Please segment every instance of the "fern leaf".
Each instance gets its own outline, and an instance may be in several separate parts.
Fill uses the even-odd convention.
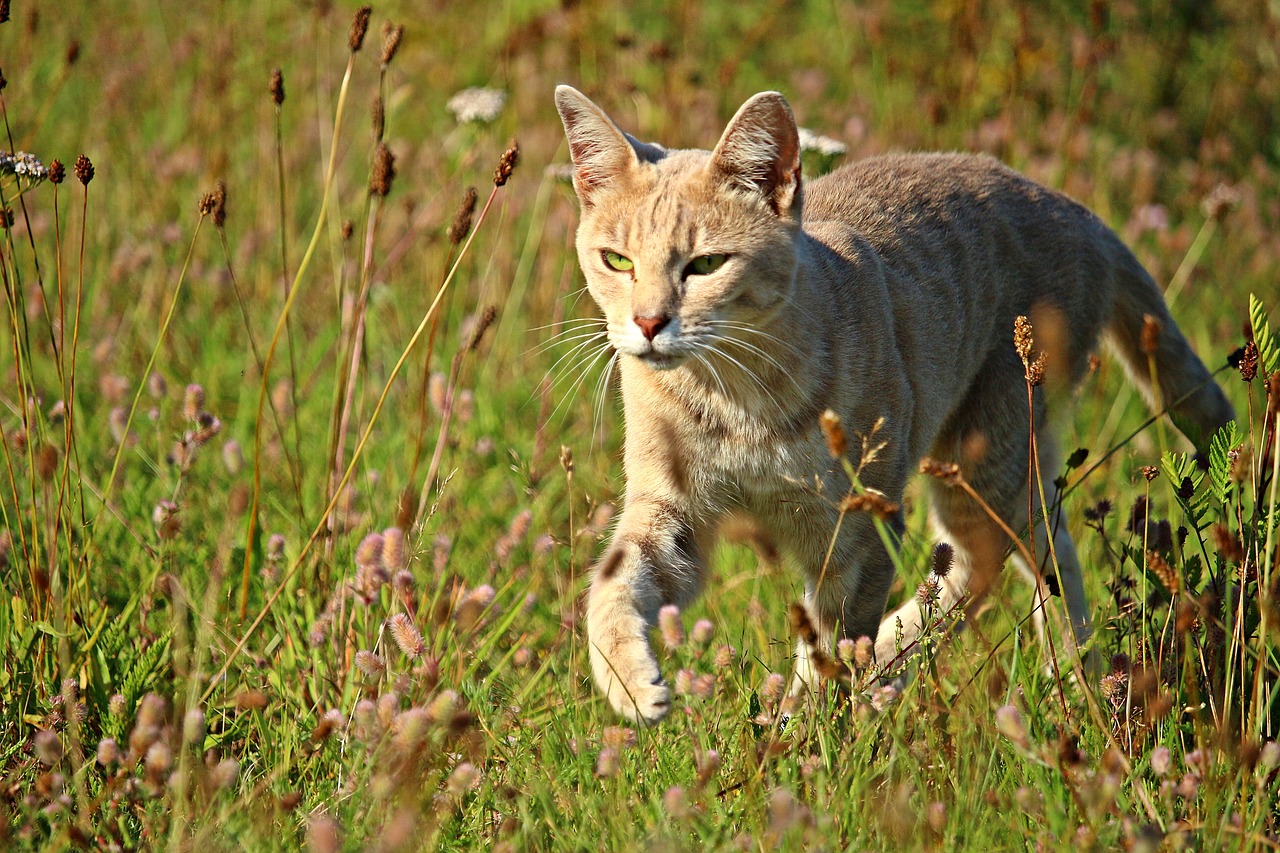
[[[1227,501],[1232,483],[1231,478],[1232,459],[1229,454],[1239,442],[1238,428],[1235,421],[1231,421],[1216,432],[1210,443],[1210,466],[1209,473],[1212,496],[1219,506]]]
[[[1250,319],[1254,340],[1258,350],[1260,363],[1264,370],[1263,377],[1270,376],[1280,365],[1280,349],[1267,322],[1267,312],[1265,306],[1255,295],[1250,294]]]

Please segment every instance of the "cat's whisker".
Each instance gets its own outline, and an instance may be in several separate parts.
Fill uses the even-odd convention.
[[[763,380],[740,361],[717,347],[705,345],[711,352],[735,365],[759,387],[762,397],[774,405],[777,409],[779,414],[785,418],[787,412],[774,393]]]
[[[692,355],[702,364],[713,379],[718,387],[722,396],[727,400],[731,399],[727,389],[720,377],[714,366],[706,356],[704,356],[700,350],[707,345],[702,345],[697,349],[693,350]]]
[[[554,388],[560,385],[566,377],[572,377],[580,373],[584,366],[593,363],[601,353],[610,349],[610,345],[605,343],[595,347],[593,341],[587,341],[575,348],[575,355],[571,364],[567,367],[562,369],[557,377],[553,380],[552,387]],[[583,349],[587,352],[582,354]]]
[[[578,341],[563,354],[557,358],[550,368],[554,371],[564,360],[572,357],[586,347],[590,346],[600,339],[608,337],[606,332],[593,332],[574,339]]]
[[[721,328],[750,333],[761,337],[770,342],[786,348],[800,358],[807,357],[801,350],[792,344],[776,336],[761,329],[742,324],[724,320],[709,320],[705,322],[710,327],[719,329]]]
[[[570,401],[574,399],[577,389],[580,388],[601,356],[610,351],[611,347],[606,344],[592,351],[573,365],[574,370],[564,375],[576,376],[548,418],[548,422],[553,420],[564,410],[561,422],[568,416]],[[564,374],[552,383],[553,390],[563,379]]]
[[[606,364],[601,376],[597,381],[597,397],[593,409],[592,441],[591,448],[594,453],[595,443],[600,433],[600,425],[603,419],[604,407],[610,381],[615,371],[619,353],[615,350],[613,355]]]
[[[604,326],[607,321],[603,318],[596,318],[576,318],[558,321],[538,326],[530,327],[526,329],[526,333],[531,333],[559,327],[567,327],[564,331],[571,331],[588,326]],[[556,338],[564,332],[557,332]]]
[[[593,340],[606,335],[606,332],[598,330],[592,331],[581,331],[575,330],[577,334],[564,334],[551,339],[536,347],[525,351],[524,355],[539,355],[560,345],[585,340]]]

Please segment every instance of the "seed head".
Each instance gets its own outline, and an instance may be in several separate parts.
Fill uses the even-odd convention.
[[[1161,321],[1151,314],[1145,314],[1143,318],[1143,324],[1140,335],[1140,349],[1145,355],[1152,356],[1158,351],[1162,327]]]
[[[387,620],[386,626],[400,650],[408,657],[416,659],[422,655],[426,648],[423,637],[407,615],[403,613],[396,613]]]
[[[1159,746],[1152,750],[1150,757],[1150,763],[1152,771],[1157,777],[1163,777],[1170,771],[1172,764],[1172,759],[1170,750],[1167,747]]]
[[[213,203],[212,214],[214,225],[219,228],[223,228],[225,224],[226,214],[227,189],[224,181],[220,179],[215,183],[215,189],[213,193]]]
[[[843,637],[836,643],[836,652],[837,658],[847,666],[852,666],[856,649],[856,642],[853,638],[847,637]]]
[[[948,485],[958,485],[963,479],[960,472],[959,466],[954,463],[942,462],[925,456],[920,463],[920,469],[921,473],[940,480]]]
[[[1153,481],[1159,474],[1159,469],[1155,466],[1142,466],[1141,471],[1145,479],[1149,482]]]
[[[1240,360],[1238,368],[1242,379],[1246,383],[1251,382],[1256,378],[1259,359],[1259,352],[1255,341],[1251,340],[1247,342]]]
[[[482,341],[484,335],[496,319],[497,309],[495,305],[488,305],[478,319],[467,343],[468,352],[475,352]],[[568,470],[571,474],[572,462],[572,457],[570,453]],[[561,463],[564,464],[563,447],[562,449]]]
[[[95,169],[90,159],[86,156],[82,154],[77,157],[74,169],[77,178],[83,185],[87,186],[93,179],[95,175]]]
[[[274,104],[278,107],[282,105],[285,99],[286,95],[282,70],[278,68],[272,71],[269,87],[269,93]]]
[[[1233,209],[1239,206],[1241,200],[1241,196],[1238,190],[1226,184],[1218,184],[1210,192],[1202,202],[1202,208],[1206,216],[1214,220],[1220,221]]]
[[[381,142],[384,136],[385,128],[385,106],[381,95],[375,95],[371,108],[371,124],[374,141]]]
[[[899,505],[889,500],[881,493],[869,489],[861,494],[848,496],[841,501],[839,507],[842,512],[868,512],[884,520],[892,518],[900,509]]]
[[[945,578],[949,573],[952,567],[954,558],[954,549],[948,542],[938,542],[934,547],[931,558],[931,573],[938,578]]]
[[[464,193],[462,201],[448,230],[448,240],[453,245],[459,245],[468,235],[472,226],[472,219],[478,200],[478,196],[474,187],[468,187]]]
[[[774,710],[780,702],[784,694],[786,685],[785,677],[777,673],[770,673],[765,679],[760,689],[759,697],[762,705],[770,711]]]
[[[375,196],[384,198],[390,193],[393,181],[396,176],[394,155],[384,143],[379,143],[375,153],[370,182],[370,193]]]
[[[383,568],[389,575],[393,575],[407,566],[408,562],[406,538],[403,529],[396,527],[389,527],[382,532],[381,564]]]
[[[120,749],[114,738],[103,738],[98,745],[96,755],[96,760],[98,764],[104,767],[115,763],[120,760]]]
[[[826,441],[830,455],[834,458],[841,458],[846,454],[848,447],[847,438],[839,415],[831,409],[826,409],[820,417],[820,425]]]
[[[731,665],[736,655],[736,649],[731,645],[727,644],[723,644],[717,648],[714,659],[714,665],[718,668],[724,668]]]
[[[343,221],[341,228],[341,237],[344,242],[350,240],[354,232],[354,223],[349,218]]]
[[[382,42],[381,65],[385,68],[394,58],[402,40],[404,29],[403,25],[395,25],[388,21],[382,27]]]
[[[34,740],[34,752],[41,763],[47,766],[54,766],[59,762],[63,754],[63,747],[57,735],[54,731],[46,729],[36,733]]]
[[[519,143],[513,138],[503,153],[494,174],[494,186],[499,187],[504,186],[510,178],[519,160]]]
[[[192,708],[185,713],[183,724],[183,741],[188,744],[200,744],[204,741],[206,720],[204,712],[198,708]]]
[[[61,184],[65,178],[65,167],[60,160],[54,159],[50,164],[48,168],[48,178],[50,182],[56,185]]]
[[[1014,325],[1014,346],[1017,353],[1024,366],[1030,363],[1034,343],[1032,326],[1028,318],[1022,314],[1015,318]]]
[[[691,638],[694,643],[699,646],[704,647],[708,645],[712,639],[714,634],[714,625],[710,620],[702,619],[697,621],[693,627],[691,634]]]
[[[930,576],[918,586],[916,593],[916,598],[919,604],[923,607],[928,608],[937,604],[939,593],[939,581],[934,577]]]
[[[1003,735],[1020,747],[1026,748],[1029,743],[1025,726],[1020,713],[1016,707],[1009,703],[997,709],[995,716],[996,727]]]
[[[446,788],[450,794],[456,798],[461,798],[479,782],[480,772],[471,762],[462,762],[456,766],[446,782]]]
[[[666,649],[673,650],[681,646],[685,639],[683,626],[681,622],[679,608],[673,604],[662,606],[658,614],[658,624]]]
[[[359,8],[354,15],[350,29],[348,42],[350,51],[355,53],[360,51],[367,33],[372,10],[370,6],[365,5]]]
[[[367,677],[373,679],[380,678],[386,669],[385,662],[376,654],[367,650],[360,650],[355,653],[354,662],[357,669]]]
[[[198,421],[204,410],[205,400],[205,390],[198,384],[189,384],[186,388],[184,395],[184,404],[183,411],[185,419],[189,421]]]

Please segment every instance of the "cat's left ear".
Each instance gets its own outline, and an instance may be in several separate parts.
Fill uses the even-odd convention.
[[[785,98],[777,92],[764,92],[754,96],[743,105],[731,121],[713,152],[710,169],[737,188],[759,194],[780,217],[798,218],[801,183],[801,163],[799,137],[793,113]]]

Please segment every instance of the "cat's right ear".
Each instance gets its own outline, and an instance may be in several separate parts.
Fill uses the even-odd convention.
[[[606,113],[580,92],[568,85],[558,85],[555,92],[555,102],[564,126],[573,164],[573,178],[575,190],[583,207],[590,207],[594,197],[601,188],[639,164],[640,158],[636,148],[639,144],[630,139],[609,117]],[[652,146],[641,146],[646,150]]]

